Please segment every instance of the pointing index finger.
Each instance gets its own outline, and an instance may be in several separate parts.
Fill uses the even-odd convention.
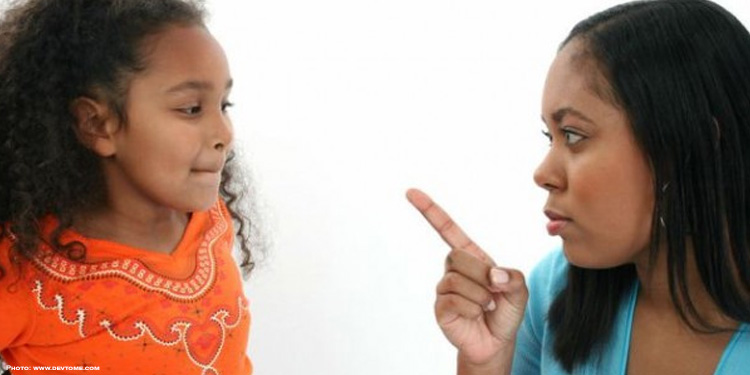
[[[409,189],[406,194],[408,200],[425,218],[441,237],[451,248],[466,251],[480,259],[492,263],[490,259],[466,234],[440,206],[436,203],[425,193],[417,189]]]

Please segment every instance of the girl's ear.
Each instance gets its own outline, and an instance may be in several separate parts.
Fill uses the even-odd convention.
[[[71,106],[71,111],[76,121],[74,129],[79,140],[83,145],[101,157],[109,157],[115,155],[116,149],[113,135],[119,129],[119,121],[117,121],[117,116],[114,116],[106,103],[87,97],[79,97],[74,100]]]

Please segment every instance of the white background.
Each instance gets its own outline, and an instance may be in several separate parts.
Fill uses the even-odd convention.
[[[558,45],[577,21],[616,2],[606,1],[388,0],[207,0],[212,15],[210,27],[227,52],[235,81],[233,117],[240,147],[244,150],[257,181],[258,199],[265,207],[262,213],[274,246],[247,285],[253,318],[249,352],[259,375],[325,374],[330,375],[455,374],[455,351],[442,336],[433,318],[434,287],[441,276],[446,247],[404,198],[405,189],[417,185],[432,195],[499,264],[527,271],[559,242],[547,236],[541,211],[546,195],[532,183],[532,172],[548,147],[541,133],[540,100],[544,77]],[[745,0],[726,0],[719,2],[750,26],[750,4]]]

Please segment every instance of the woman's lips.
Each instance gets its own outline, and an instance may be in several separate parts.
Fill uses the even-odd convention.
[[[565,227],[567,223],[567,221],[563,220],[552,220],[547,223],[546,227],[549,235],[551,236],[555,236],[560,234]]]
[[[569,218],[555,212],[551,210],[545,210],[545,215],[551,220],[547,223],[546,228],[550,236],[555,236],[560,234],[571,220]]]

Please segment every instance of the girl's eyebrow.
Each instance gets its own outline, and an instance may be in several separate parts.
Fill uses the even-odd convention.
[[[166,94],[170,94],[183,91],[195,90],[196,91],[209,91],[214,88],[214,84],[209,81],[202,81],[190,80],[178,84],[166,90]],[[233,85],[233,80],[229,79],[225,85],[224,89],[227,90],[231,89]]]

